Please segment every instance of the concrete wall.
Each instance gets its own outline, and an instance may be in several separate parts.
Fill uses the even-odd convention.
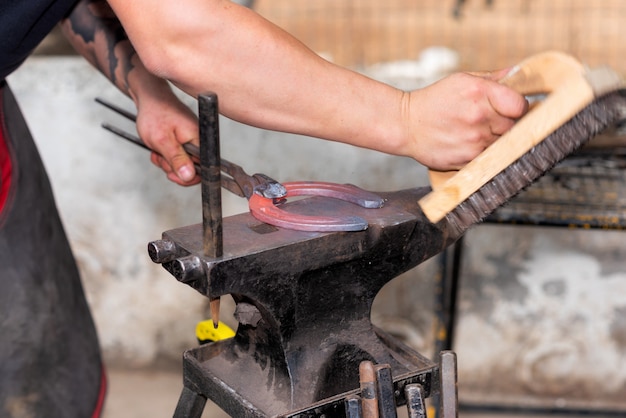
[[[197,321],[208,318],[207,299],[176,281],[147,257],[146,243],[160,237],[161,231],[200,222],[200,193],[198,187],[181,188],[169,182],[149,162],[146,152],[109,134],[98,126],[104,120],[132,129],[129,125],[94,102],[95,96],[103,97],[131,109],[133,105],[79,58],[32,58],[9,79],[38,143],[53,184],[60,210],[76,255],[108,363],[130,367],[152,365],[159,359],[179,359],[182,351],[195,344],[194,328]],[[576,398],[587,404],[619,404],[626,393],[626,267],[623,262],[626,236],[623,232],[554,230],[535,228],[478,226],[466,236],[456,351],[459,355],[461,397],[500,402],[507,400],[531,402],[545,401],[552,405],[570,404]],[[281,181],[306,180],[350,182],[371,190],[393,190],[427,184],[424,168],[410,160],[314,139],[263,131],[222,120],[222,155],[251,172],[263,172]],[[432,261],[393,281],[377,299],[374,316],[383,327],[406,338],[412,346],[429,354],[432,348],[433,292],[437,266]],[[246,211],[245,200],[224,193],[225,215]],[[234,325],[229,315],[223,312],[224,319]]]
[[[466,398],[479,402],[508,403],[521,401],[558,407],[602,407],[625,408],[626,378],[626,268],[624,264],[625,232],[559,228],[481,225],[470,231],[465,237],[462,282],[456,340],[460,364],[460,378]]]

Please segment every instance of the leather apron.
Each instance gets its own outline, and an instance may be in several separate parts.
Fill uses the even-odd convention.
[[[95,327],[87,304],[76,264],[57,211],[51,187],[41,159],[18,106],[6,83],[0,80],[0,416],[14,418],[63,418],[98,417],[102,407],[106,384]]]

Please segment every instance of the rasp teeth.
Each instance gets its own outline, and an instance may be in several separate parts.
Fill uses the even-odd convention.
[[[583,145],[589,140],[624,117],[623,113],[626,106],[626,99],[622,91],[609,94],[593,102],[565,124],[492,179],[455,208],[445,218],[451,233],[455,236],[459,236],[474,224],[480,222],[498,208],[530,185],[561,160]]]

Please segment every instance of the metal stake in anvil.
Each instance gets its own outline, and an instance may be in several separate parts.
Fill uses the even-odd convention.
[[[202,201],[203,233],[203,252],[206,257],[218,258],[223,255],[223,237],[221,191],[221,168],[219,122],[218,99],[216,93],[209,93],[198,96],[199,114],[199,125]],[[210,309],[214,327],[218,328],[219,318],[220,297],[210,299]]]

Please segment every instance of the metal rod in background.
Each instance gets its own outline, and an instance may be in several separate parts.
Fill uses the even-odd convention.
[[[397,411],[395,401],[395,392],[391,370],[391,366],[388,364],[380,364],[375,366],[376,378],[377,384],[376,384],[378,403],[379,414],[380,418],[397,418]]]
[[[410,384],[405,387],[405,395],[407,403],[408,418],[427,418],[427,407],[426,405],[423,387],[419,384]]]
[[[351,395],[346,397],[344,401],[345,411],[345,418],[363,418],[362,413],[361,398],[357,395]]]
[[[457,366],[457,359],[456,354],[452,351],[442,351],[440,357],[441,357],[440,372],[440,382],[441,386],[440,395],[440,408],[441,418],[458,418],[458,389],[457,385],[458,381]]]

